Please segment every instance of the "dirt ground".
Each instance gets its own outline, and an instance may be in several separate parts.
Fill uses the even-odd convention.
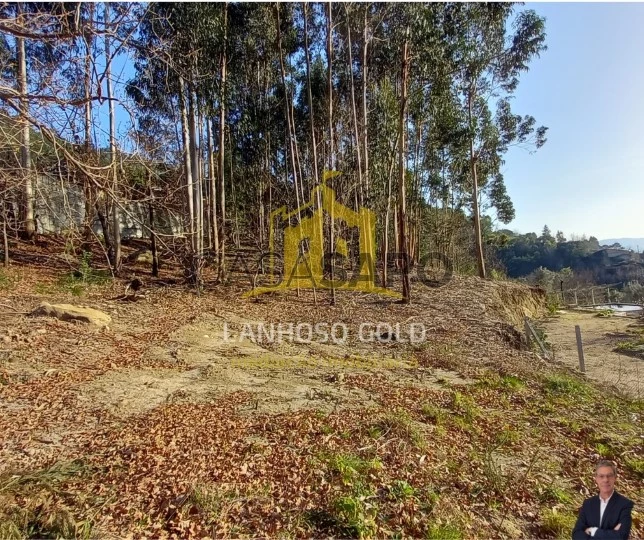
[[[177,281],[146,279],[138,302],[122,302],[123,281],[69,286],[69,268],[51,266],[51,255],[38,267],[33,258],[0,276],[0,537],[237,537],[422,536],[430,538],[478,538],[482,529],[499,538],[567,536],[578,503],[593,490],[588,473],[600,451],[614,456],[623,466],[622,487],[644,505],[637,492],[641,426],[639,405],[612,394],[605,406],[594,398],[596,390],[524,348],[519,329],[524,316],[539,318],[544,311],[541,293],[519,285],[458,276],[442,288],[430,289],[415,284],[410,307],[368,295],[339,294],[334,307],[322,293],[316,300],[310,292],[250,300],[241,298],[246,285],[208,286],[200,296]],[[346,343],[259,343],[241,335],[245,324],[340,322],[350,331]],[[82,305],[102,310],[113,318],[108,328],[98,329],[82,324],[25,315],[43,301]],[[423,344],[362,342],[358,338],[360,321],[426,325],[427,339]],[[560,360],[556,329],[566,321],[563,315],[546,330]],[[608,435],[598,418],[614,417],[616,427]]]
[[[644,398],[644,358],[625,354],[615,349],[620,343],[632,341],[644,333],[644,319],[640,317],[614,314],[608,317],[600,317],[595,313],[571,310],[560,312],[538,324],[545,331],[547,342],[552,345],[555,359],[575,369],[579,369],[579,358],[575,330],[576,325],[580,326],[582,339],[586,372],[587,376],[601,384],[612,385],[620,391],[639,399]]]

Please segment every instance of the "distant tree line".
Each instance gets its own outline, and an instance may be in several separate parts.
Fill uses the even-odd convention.
[[[622,288],[631,282],[636,290],[636,283],[644,283],[644,255],[622,248],[618,243],[611,246],[600,246],[599,241],[594,236],[567,241],[560,230],[553,236],[549,227],[545,225],[539,237],[536,233],[516,234],[506,229],[491,233],[488,237],[488,256],[508,277],[517,278],[528,277],[535,283],[555,291],[563,284],[564,288],[619,283]]]

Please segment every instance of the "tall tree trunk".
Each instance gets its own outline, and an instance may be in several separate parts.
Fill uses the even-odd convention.
[[[233,202],[234,220],[235,225],[234,232],[235,249],[241,249],[241,237],[239,223],[239,218],[238,203],[235,188],[235,183],[233,173],[233,160],[232,135],[229,130],[228,136],[229,148],[228,156],[229,154],[229,178],[232,191]]]
[[[119,186],[116,157],[115,111],[113,97],[111,75],[111,47],[109,31],[105,37],[106,77],[109,118],[110,142],[110,157],[112,181],[112,226],[111,228],[113,245],[112,258],[111,263],[113,272],[117,275],[120,271],[121,263],[121,246],[120,223],[119,192]],[[105,20],[106,28],[110,21],[109,3],[105,3]]]
[[[202,200],[198,146],[196,126],[196,99],[195,94],[192,88],[192,83],[188,83],[188,145],[191,163],[193,188],[192,190],[193,202],[193,221],[194,225],[193,236],[193,250],[191,264],[191,268],[192,278],[197,287],[197,293],[201,292],[199,287],[201,280],[200,275],[203,233],[202,222]]]
[[[303,1],[304,25],[305,53],[306,63],[307,93],[310,121],[311,139],[311,143],[313,158],[313,172],[314,176],[313,183],[314,185],[319,182],[316,141],[315,134],[315,126],[312,94],[311,81],[311,71],[309,47],[308,32],[308,3]]]
[[[315,185],[319,183],[320,179],[318,171],[318,163],[317,148],[315,130],[315,119],[312,94],[311,81],[311,68],[309,48],[308,29],[308,2],[303,2],[304,31],[305,45],[306,70],[307,84],[307,93],[310,121],[311,141],[313,173],[314,178],[312,184]],[[320,191],[316,190],[316,208],[321,210],[322,206]],[[317,222],[320,224],[320,239],[323,235],[323,221],[322,219]],[[317,307],[317,292],[314,286],[314,302]]]
[[[227,67],[227,9],[228,3],[223,3],[224,17],[224,43],[221,58],[221,85],[220,108],[219,143],[219,160],[218,164],[219,180],[219,194],[220,210],[219,214],[221,225],[219,239],[220,243],[219,250],[219,266],[218,272],[220,281],[225,281],[226,277],[225,258],[225,242],[226,232],[225,221],[226,217],[225,200],[225,178],[224,174],[225,154],[225,106]]]
[[[8,268],[10,260],[9,255],[8,230],[7,229],[8,216],[7,207],[7,199],[3,197],[2,204],[2,222],[3,244],[3,263],[5,268]]]
[[[298,209],[300,205],[300,199],[295,151],[293,140],[293,132],[291,118],[291,107],[290,105],[291,99],[287,84],[285,66],[283,55],[282,46],[279,9],[280,11],[280,4],[275,4],[277,44],[280,64],[280,71],[285,97],[285,108],[287,128],[287,135],[288,141],[287,148],[289,155],[296,196],[296,201]]]
[[[409,40],[410,28],[407,26],[405,40],[403,45],[401,79],[401,101],[400,106],[399,129],[400,136],[399,141],[399,174],[398,207],[398,219],[399,247],[402,258],[401,261],[401,268],[403,291],[402,303],[406,304],[410,303],[410,286],[408,269],[408,250],[406,228],[406,199],[405,176],[406,171],[405,140],[406,127],[405,122],[408,96],[407,93],[407,87],[409,68]]]
[[[400,134],[398,132],[397,137],[391,150],[391,154],[387,177],[388,181],[387,188],[387,193],[385,219],[385,225],[382,249],[382,260],[383,264],[382,279],[382,286],[384,289],[387,285],[388,273],[388,269],[389,233],[391,211],[392,191],[394,164],[396,164],[396,148]],[[397,239],[397,234],[393,236]]]
[[[333,57],[332,24],[332,1],[327,4],[327,51],[328,73],[328,84],[329,132],[329,170],[333,171],[335,166],[334,153],[333,105],[332,63]],[[334,279],[333,255],[335,250],[334,210],[331,206],[330,225],[330,240],[329,253],[332,255],[330,259],[331,263],[330,272],[332,285],[331,292],[331,305],[335,305],[336,301],[336,291],[333,285]]]
[[[18,81],[20,98],[21,128],[21,171],[23,187],[22,200],[20,207],[23,235],[26,240],[31,240],[35,235],[34,204],[33,185],[30,140],[30,131],[28,119],[29,111],[28,91],[26,51],[24,38],[18,37],[16,41],[18,68]],[[17,5],[18,14],[21,25],[24,26],[24,22],[21,3]]]
[[[189,244],[189,256],[191,260],[195,252],[194,233],[195,233],[194,210],[194,201],[193,168],[190,144],[187,104],[186,86],[182,77],[179,77],[179,91],[181,114],[182,138],[184,163],[186,182],[186,196],[188,224]],[[191,261],[184,261],[185,271],[191,271],[192,263]]]
[[[369,4],[366,2],[365,7],[363,37],[362,64],[362,97],[363,143],[363,150],[365,190],[367,197],[369,196],[369,166],[368,131],[368,115],[367,92],[367,86],[368,68],[367,64],[368,42],[368,18]]]
[[[219,246],[218,223],[217,218],[218,214],[217,205],[217,180],[218,176],[215,163],[212,123],[214,119],[208,118],[207,121],[207,139],[209,163],[210,192],[211,194],[210,205],[211,221],[210,226],[212,234],[212,241],[211,248],[215,254],[218,252]]]
[[[300,190],[298,182],[298,172],[296,160],[296,152],[294,142],[294,124],[291,120],[291,114],[292,110],[291,105],[292,101],[287,84],[286,77],[285,65],[283,56],[281,34],[280,13],[280,4],[275,4],[277,45],[279,57],[281,78],[284,91],[285,108],[287,127],[287,142],[286,149],[289,155],[295,190],[298,219],[298,224],[301,223],[301,218],[300,209],[301,203]],[[300,292],[298,280],[297,291],[298,297]],[[290,274],[294,269],[286,269]],[[301,244],[298,244],[298,250],[301,249]],[[295,259],[299,260],[300,252]],[[288,183],[288,173],[286,179]]]
[[[479,205],[478,200],[478,185],[476,157],[474,149],[474,130],[472,113],[473,101],[475,97],[475,82],[470,88],[468,94],[468,120],[470,128],[470,139],[469,143],[470,157],[470,163],[472,179],[472,204],[475,239],[475,246],[479,278],[486,279],[486,273],[482,242]]]
[[[359,200],[361,206],[364,200],[363,171],[362,167],[360,134],[358,125],[356,101],[355,96],[353,68],[352,45],[351,36],[350,21],[348,11],[348,4],[345,4],[346,21],[347,29],[347,44],[349,68],[350,92],[351,96],[352,116],[353,125],[358,168],[358,182],[360,195]]]
[[[88,4],[89,11],[88,22],[84,30],[85,57],[84,68],[84,143],[85,159],[89,159],[92,146],[91,141],[92,108],[91,99],[92,56],[93,36],[93,30],[92,25],[94,14],[95,4]],[[84,240],[83,251],[88,250],[93,236],[92,226],[94,213],[94,197],[95,190],[91,183],[90,179],[84,174],[83,183],[83,187],[85,199],[85,211],[83,227],[84,229],[83,234]],[[108,231],[103,230],[104,238]]]
[[[157,246],[157,242],[155,226],[154,205],[153,199],[152,178],[151,171],[148,171],[148,196],[149,200],[148,204],[150,239],[150,245],[152,256],[152,277],[158,277],[159,273],[159,264]]]

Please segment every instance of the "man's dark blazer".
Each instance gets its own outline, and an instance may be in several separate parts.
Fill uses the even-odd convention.
[[[600,525],[600,500],[598,495],[586,499],[581,507],[577,521],[572,533],[573,540],[585,540],[591,538],[599,540],[605,539],[616,540],[627,540],[629,536],[632,522],[631,513],[634,503],[614,490],[603,515],[602,523]],[[590,527],[599,527],[592,538],[585,533],[585,529]],[[614,529],[618,523],[621,523],[620,529],[616,531]]]

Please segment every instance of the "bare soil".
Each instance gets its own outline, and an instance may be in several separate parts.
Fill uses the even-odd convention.
[[[579,369],[579,358],[575,330],[576,325],[580,326],[582,339],[586,372],[587,376],[601,385],[609,385],[624,393],[640,399],[644,396],[644,359],[625,354],[617,349],[618,344],[635,340],[644,333],[644,318],[617,314],[606,317],[600,317],[593,313],[572,310],[559,312],[556,316],[541,321],[540,325],[546,333],[546,339],[553,347],[555,359],[574,369]]]
[[[444,287],[430,289],[415,283],[410,307],[368,295],[339,294],[335,307],[318,291],[317,301],[310,292],[249,300],[240,297],[249,286],[241,279],[228,286],[208,286],[199,297],[175,276],[158,280],[145,277],[142,297],[136,302],[121,302],[124,280],[69,287],[69,268],[45,250],[30,252],[28,247],[16,264],[0,278],[0,537],[50,536],[77,537],[210,537],[449,536],[456,530],[464,538],[478,538],[482,530],[497,538],[569,536],[570,521],[582,499],[594,490],[590,473],[600,450],[618,461],[621,469],[620,486],[640,507],[644,503],[637,468],[642,451],[641,406],[601,386],[586,385],[571,369],[555,367],[524,347],[520,330],[524,316],[543,316],[543,294],[521,285],[456,276]],[[248,339],[224,341],[224,321],[235,333],[246,323],[314,323],[341,322],[349,327],[348,343],[256,343]],[[82,324],[24,316],[42,301],[83,305],[106,311],[114,320],[109,328],[98,330]],[[424,344],[361,342],[357,339],[360,322],[424,323],[429,335]],[[555,336],[563,317],[546,330],[560,360],[565,355]],[[644,534],[644,525],[636,515],[634,536]],[[145,268],[129,268],[141,277]]]

